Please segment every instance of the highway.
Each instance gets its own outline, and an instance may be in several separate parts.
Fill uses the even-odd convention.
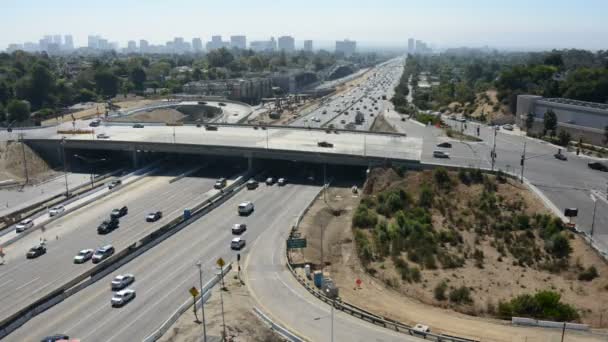
[[[35,231],[5,249],[7,263],[1,267],[0,282],[0,317],[4,318],[27,305],[93,266],[90,261],[81,265],[73,263],[73,257],[81,250],[87,248],[95,249],[109,243],[113,245],[117,251],[135,242],[172,219],[182,214],[184,209],[202,201],[217,192],[211,188],[219,174],[215,171],[208,173],[206,177],[187,177],[170,184],[169,180],[184,170],[177,168],[170,172],[146,178],[132,185],[128,185],[116,192],[104,198],[50,223],[43,232]],[[117,208],[128,205],[129,213],[120,219],[120,227],[108,234],[100,236],[97,232],[97,226],[107,217],[113,208]],[[25,253],[30,247],[39,244],[41,237],[47,240],[47,253],[35,259],[25,259]],[[149,212],[158,210],[163,211],[163,218],[154,223],[146,222],[145,217]]]
[[[200,259],[203,264],[203,282],[207,281],[215,270],[215,262],[219,256],[228,261],[236,261],[236,252],[230,250],[231,226],[235,223],[247,223],[248,229],[244,236],[249,244],[241,253],[248,254],[255,245],[254,240],[265,231],[287,230],[300,212],[319,190],[319,186],[310,184],[289,184],[284,187],[273,186],[269,187],[262,184],[255,190],[242,190],[224,204],[106,277],[36,317],[7,337],[5,341],[36,341],[48,334],[65,333],[74,338],[79,338],[83,341],[140,341],[154,330],[185,301],[191,298],[188,289],[199,284],[196,263]],[[132,287],[137,291],[137,297],[123,308],[111,308],[110,303],[110,281],[116,274],[133,273],[137,279]],[[236,208],[238,204],[246,200],[254,201],[255,211],[248,217],[238,217]],[[265,252],[277,250],[275,245]]]
[[[278,323],[310,341],[332,341],[330,336],[331,326],[331,308],[308,292],[302,285],[298,283],[286,267],[285,242],[290,229],[289,225],[271,227],[263,233],[252,246],[245,266],[246,282],[252,295],[257,301],[260,309]],[[389,330],[351,316],[334,309],[334,337],[336,341],[422,341],[419,339]]]
[[[366,131],[370,129],[375,119],[383,110],[391,95],[394,88],[398,83],[403,70],[403,58],[395,58],[368,70],[369,77],[361,85],[351,88],[343,93],[333,95],[323,100],[322,104],[316,109],[292,122],[290,126],[311,127],[323,127],[330,126],[336,128],[342,128]],[[358,112],[363,113],[364,121],[358,124],[354,121]],[[386,95],[388,100],[381,100]]]

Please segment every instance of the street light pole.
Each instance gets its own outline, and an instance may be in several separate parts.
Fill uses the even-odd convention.
[[[593,211],[591,228],[590,235],[592,239],[594,232],[594,227],[596,212],[597,204],[597,200],[593,194],[589,195],[594,203],[594,207]]]
[[[65,183],[65,188],[66,190],[65,195],[67,199],[69,197],[68,180],[67,171],[66,160],[65,145],[66,141],[64,136],[61,143],[62,147],[63,164]]]
[[[493,127],[494,132],[493,147],[491,153],[491,170],[494,171],[496,155],[496,142],[497,130],[494,128]]]
[[[522,184],[524,181],[524,166],[525,162],[526,146],[526,141],[524,141],[523,154],[522,152],[521,161],[521,176],[520,180]]]
[[[206,327],[205,317],[204,306],[204,292],[202,280],[202,264],[201,262],[197,262],[196,266],[197,265],[199,269],[199,282],[201,294],[201,309],[202,315],[203,335],[203,342],[207,342]]]
[[[335,297],[332,301],[331,312],[331,342],[334,342],[334,315]]]

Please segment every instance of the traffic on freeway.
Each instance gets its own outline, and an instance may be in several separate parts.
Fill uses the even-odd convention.
[[[393,90],[398,83],[403,70],[403,58],[397,58],[386,62],[371,69],[363,76],[365,80],[359,85],[353,86],[344,92],[332,95],[324,99],[318,108],[292,122],[290,126],[311,127],[325,127],[368,131],[371,127],[375,120],[385,109],[387,101],[391,98]]]

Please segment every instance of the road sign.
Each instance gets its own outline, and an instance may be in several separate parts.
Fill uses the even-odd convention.
[[[225,264],[225,262],[220,256],[216,262],[217,265],[221,268],[223,268]]]
[[[194,297],[197,297],[199,294],[199,292],[196,287],[193,287],[189,289],[190,294]]]
[[[307,244],[307,242],[306,238],[293,238],[287,240],[287,248],[295,249],[298,248],[306,248]]]

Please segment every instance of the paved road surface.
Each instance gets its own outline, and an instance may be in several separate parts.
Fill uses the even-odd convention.
[[[51,223],[44,233],[34,232],[5,249],[7,263],[1,267],[0,282],[0,317],[4,318],[93,266],[91,262],[79,265],[73,263],[73,258],[81,249],[90,248],[94,249],[109,243],[113,244],[118,251],[143,237],[172,219],[182,214],[184,209],[202,201],[217,192],[211,189],[216,179],[204,177],[187,177],[171,184],[167,183],[171,176],[159,176],[148,178],[94,203]],[[120,220],[120,227],[107,235],[99,235],[96,229],[103,219],[109,216],[109,211],[127,204],[130,212]],[[32,260],[25,259],[26,250],[38,243],[42,235],[47,239],[47,254]],[[162,210],[164,215],[162,219],[154,223],[145,222],[145,214],[157,210]]]
[[[85,341],[140,341],[155,329],[184,302],[191,298],[187,290],[194,285],[198,286],[198,273],[195,263],[199,260],[203,261],[204,283],[210,278],[217,258],[222,257],[228,261],[236,261],[236,252],[230,250],[229,245],[232,235],[230,229],[233,223],[247,223],[248,229],[244,236],[249,244],[242,253],[249,253],[259,234],[267,230],[282,230],[289,226],[304,207],[316,194],[319,186],[289,184],[284,187],[260,185],[258,189],[253,191],[243,190],[218,208],[181,231],[96,283],[33,319],[7,337],[6,341],[35,341],[46,335],[60,332]],[[122,308],[110,308],[110,281],[115,275],[128,272],[133,273],[137,280],[132,286],[137,292],[136,299]],[[236,212],[237,204],[245,200],[252,200],[255,205],[255,212],[248,217],[240,218]]]

